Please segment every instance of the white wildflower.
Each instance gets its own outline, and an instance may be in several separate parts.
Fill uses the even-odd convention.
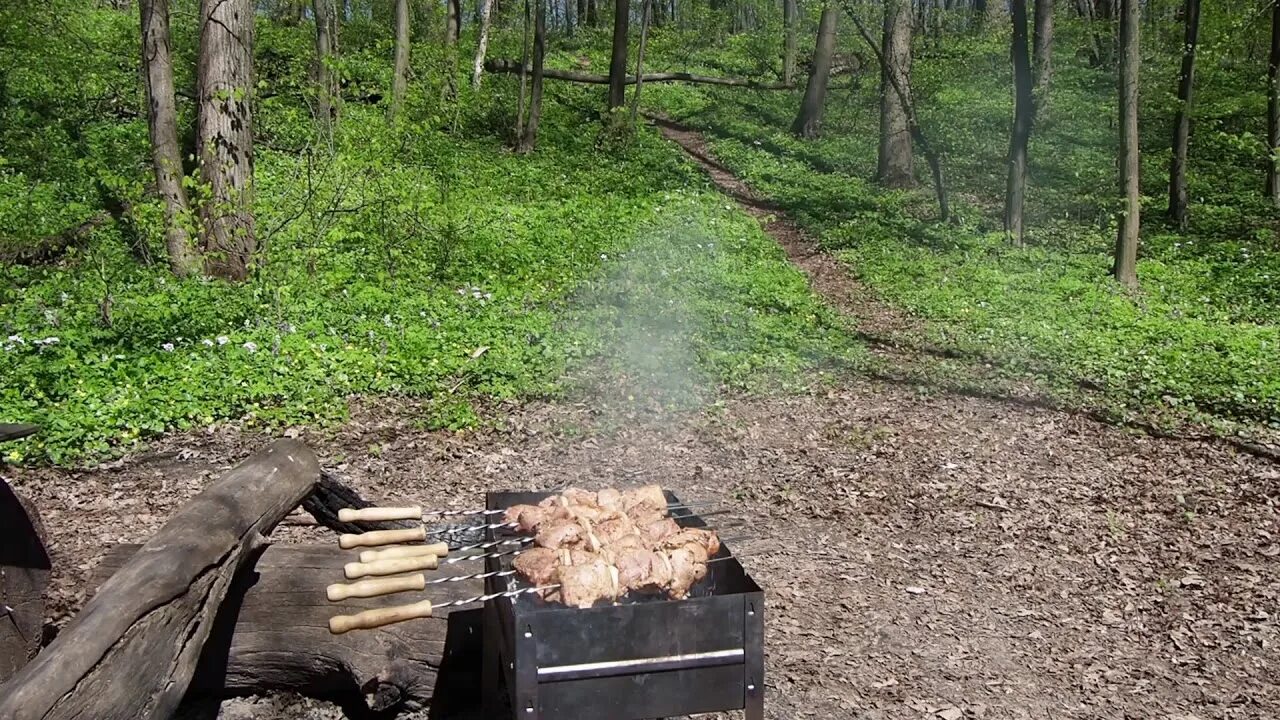
[[[213,340],[209,339],[203,339],[202,344],[207,347],[213,347],[215,343],[214,342]]]
[[[51,345],[58,344],[61,340],[57,337],[50,336],[45,338],[31,341],[36,345]]]
[[[599,258],[603,261],[607,261],[608,257],[607,254],[602,253]]]
[[[251,353],[258,351],[258,345],[251,341],[247,341],[241,346],[246,350]]]
[[[216,338],[216,341],[219,346],[226,345],[229,341],[229,336],[221,335]]]
[[[492,297],[492,293],[488,292],[484,293],[484,299],[489,300],[491,300],[493,296]]]
[[[166,342],[160,347],[166,352],[173,352],[176,346],[171,342]]]
[[[393,327],[393,322],[391,316],[388,314],[383,316],[382,323],[387,327]]]
[[[20,345],[25,344],[25,340],[19,335],[12,335],[7,338],[7,342],[11,344]]]

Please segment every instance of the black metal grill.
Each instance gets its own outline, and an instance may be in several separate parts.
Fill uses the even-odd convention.
[[[638,720],[745,708],[747,720],[763,719],[763,592],[723,544],[716,558],[729,558],[709,564],[707,576],[695,586],[686,600],[672,600],[657,596],[628,598],[617,604],[603,602],[585,610],[543,601],[533,594],[490,601],[483,610],[484,660],[482,682],[487,717],[496,717],[504,697],[515,720]],[[487,494],[487,508],[496,509],[543,500],[549,493],[499,492]],[[486,592],[501,592],[530,586],[518,575],[486,579]],[[704,521],[686,508],[671,512],[677,523],[686,527],[707,527]],[[511,569],[511,556],[487,559],[486,571]],[[516,537],[509,529],[489,531],[490,541]],[[679,505],[679,500],[668,491],[668,501]]]

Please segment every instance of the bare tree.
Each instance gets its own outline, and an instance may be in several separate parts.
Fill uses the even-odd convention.
[[[182,181],[181,153],[178,138],[171,48],[168,0],[140,0],[142,55],[148,105],[148,124],[157,191],[164,204],[165,242],[170,266],[175,276],[184,277],[198,271],[200,259],[194,248],[187,226],[191,216],[187,197]]]
[[[798,22],[798,13],[797,0],[783,0],[784,36],[783,79],[785,83],[793,83],[796,67],[796,55],[797,49],[796,34]]]
[[[615,7],[611,57],[609,76],[610,80],[608,96],[608,106],[610,110],[622,106],[625,101],[625,85],[627,70],[629,20],[629,0],[615,0]]]
[[[1271,43],[1268,72],[1268,145],[1271,157],[1268,163],[1267,184],[1267,193],[1275,205],[1280,207],[1280,1],[1272,5]]]
[[[1034,114],[1031,68],[1028,48],[1026,0],[1011,0],[1011,13],[1013,25],[1011,49],[1014,83],[1015,107],[1011,133],[1005,205],[1004,229],[1009,240],[1016,246],[1024,246],[1024,208],[1027,180],[1028,146],[1033,124]]]
[[[484,62],[487,50],[491,21],[493,0],[481,0],[480,15],[480,30],[474,62],[471,83],[473,88],[478,88],[481,84]]]
[[[206,272],[212,276],[241,281],[246,277],[256,249],[254,221],[252,210],[253,186],[253,139],[252,120],[254,9],[252,0],[201,0],[200,33],[197,94],[199,105],[197,132],[201,179],[207,190],[207,197],[200,207]]]
[[[545,52],[545,25],[546,5],[549,0],[532,0],[536,4],[535,15],[533,51],[533,64],[530,88],[529,115],[519,140],[517,151],[523,153],[531,152],[536,146],[537,136],[539,126],[543,91],[543,71]]]
[[[1120,152],[1121,182],[1126,202],[1120,221],[1112,273],[1119,282],[1130,287],[1137,287],[1136,264],[1140,225],[1140,189],[1139,182],[1140,164],[1138,125],[1140,55],[1140,13],[1139,0],[1120,0],[1120,45],[1121,57],[1119,77]]]
[[[1170,165],[1170,178],[1168,216],[1184,230],[1188,220],[1188,200],[1187,169],[1190,128],[1190,117],[1193,99],[1194,74],[1199,32],[1200,0],[1184,0],[1184,42],[1178,94],[1179,102],[1172,144],[1172,157]]]
[[[1052,72],[1052,51],[1054,27],[1055,0],[1034,0],[1035,6],[1034,25],[1035,25],[1033,53],[1036,91],[1036,110],[1043,110],[1048,104]]]
[[[410,55],[410,23],[409,0],[395,0],[395,40],[392,103],[390,109],[390,116],[393,121],[401,111],[406,90]]]
[[[792,132],[800,137],[809,139],[817,137],[820,133],[826,95],[836,40],[836,30],[839,11],[832,3],[823,7],[820,19],[812,67],[798,114],[792,125]]]
[[[886,59],[882,67],[880,93],[880,127],[877,178],[881,184],[894,189],[915,186],[912,138],[903,104],[896,96],[894,84],[910,89],[912,25],[911,5],[906,0],[885,0],[881,55]]]

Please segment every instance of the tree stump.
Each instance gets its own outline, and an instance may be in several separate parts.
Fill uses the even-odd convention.
[[[0,481],[0,685],[5,682],[37,654],[41,642],[45,610],[44,593],[49,579],[51,564],[42,536],[42,527],[34,506],[18,494],[5,481]]]
[[[414,710],[431,703],[433,717],[453,717],[478,704],[479,614],[476,608],[445,608],[435,617],[334,636],[326,628],[330,616],[418,601],[422,592],[330,603],[325,598],[326,585],[343,581],[343,564],[355,560],[355,553],[341,551],[334,545],[272,545],[237,575],[217,617],[189,689],[188,699],[222,698],[286,691],[339,703],[352,718],[396,710]],[[431,585],[427,596],[437,603],[482,594],[482,581],[472,580]],[[126,566],[139,546],[123,545],[111,549],[96,569],[91,588]],[[431,578],[465,575],[480,571],[480,560],[442,566]]]
[[[263,545],[262,537],[310,492],[321,472],[313,452],[297,440],[282,440],[238,465],[180,509],[101,589],[49,646],[0,689],[0,718],[92,718],[104,720],[168,719],[181,702],[223,600],[238,569]]]

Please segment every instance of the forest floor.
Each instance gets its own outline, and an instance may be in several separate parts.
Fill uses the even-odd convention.
[[[617,399],[619,383],[586,367],[568,400],[501,407],[502,426],[459,434],[421,430],[413,402],[391,399],[356,401],[350,421],[337,429],[302,432],[326,465],[374,500],[440,498],[458,506],[478,503],[487,489],[663,484],[685,498],[733,510],[722,522],[745,524],[726,533],[751,535],[733,548],[767,592],[767,717],[782,720],[801,718],[1267,718],[1280,716],[1280,687],[1272,671],[1280,662],[1280,467],[1217,442],[1158,438],[1031,403],[924,387],[892,377],[830,377],[805,394],[732,397],[686,412],[648,411]],[[227,429],[165,436],[146,452],[88,471],[6,468],[8,479],[37,502],[54,537],[56,619],[64,619],[85,600],[80,589],[105,545],[143,540],[216,473],[269,440],[260,433]],[[760,219],[831,305],[845,312],[869,340],[894,335],[912,321],[880,303],[784,218],[716,164],[695,135],[669,126],[663,132],[704,161],[717,185]],[[224,717],[337,717],[330,705],[275,699],[224,704]],[[909,364],[922,350],[889,342],[869,344],[888,365]],[[286,537],[310,532],[290,526]]]

